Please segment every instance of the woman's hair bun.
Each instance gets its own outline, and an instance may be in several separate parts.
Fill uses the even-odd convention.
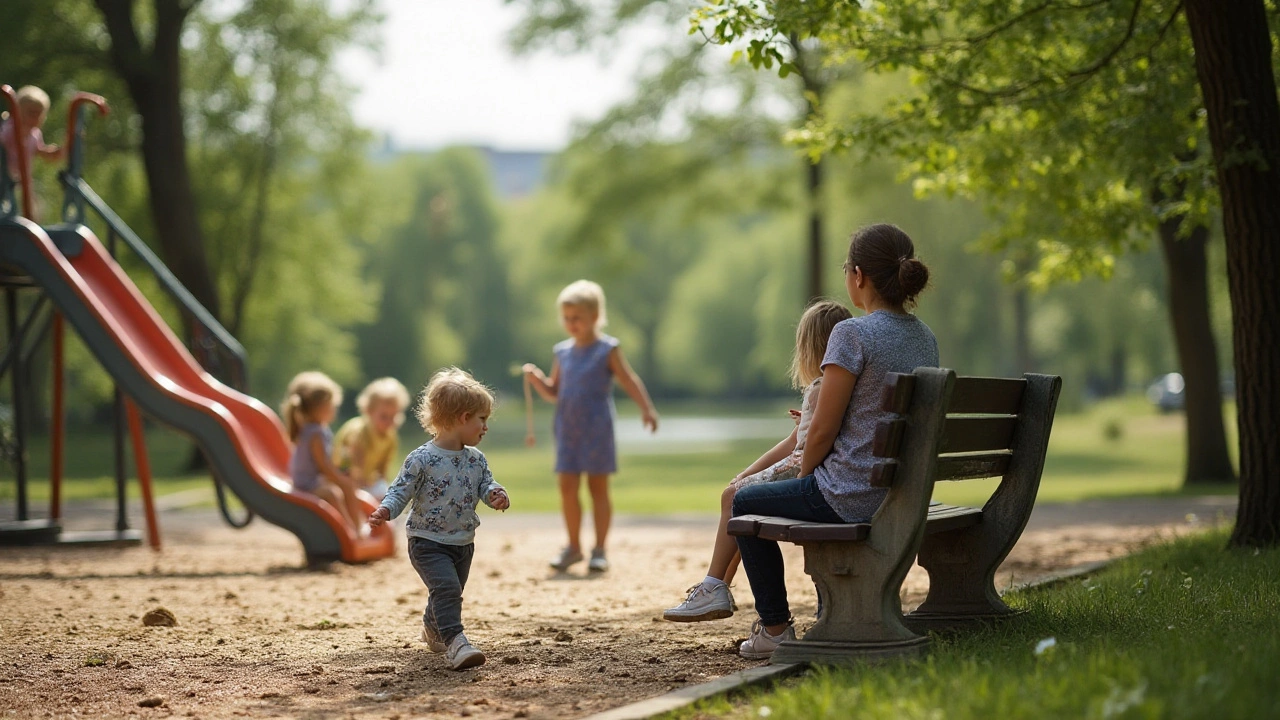
[[[910,304],[918,294],[922,292],[928,284],[929,278],[929,271],[926,265],[916,257],[907,257],[900,260],[898,271],[898,281],[906,303]]]

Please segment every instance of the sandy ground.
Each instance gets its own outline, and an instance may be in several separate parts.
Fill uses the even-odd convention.
[[[557,517],[484,514],[464,613],[469,638],[489,656],[488,665],[454,673],[417,641],[426,592],[403,555],[366,566],[336,566],[324,571],[303,571],[300,547],[292,535],[259,520],[241,532],[224,526],[212,511],[168,510],[160,518],[166,548],[2,548],[0,561],[0,715],[11,717],[219,717],[383,718],[462,717],[493,718],[582,716],[756,665],[736,657],[734,643],[749,631],[752,601],[744,580],[734,585],[742,612],[730,620],[687,625],[662,622],[661,610],[680,601],[687,587],[702,578],[714,517],[620,518],[610,542],[611,572],[590,578],[582,567],[558,576],[546,564],[563,540]],[[1234,502],[1224,498],[1180,498],[1046,505],[1039,509],[998,579],[1002,587],[1091,561],[1124,555],[1136,547],[1234,516]],[[816,601],[796,549],[787,545],[789,582],[797,618],[812,618]],[[175,614],[177,627],[143,627],[142,615],[161,606]],[[903,590],[908,607],[920,600],[927,581],[916,567]],[[101,529],[111,521],[104,512],[81,522]]]

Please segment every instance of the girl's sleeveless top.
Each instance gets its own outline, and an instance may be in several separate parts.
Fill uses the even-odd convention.
[[[300,428],[289,464],[289,468],[294,488],[312,493],[320,484],[320,471],[314,460],[310,450],[311,439],[317,436],[321,437],[325,455],[329,455],[332,450],[332,432],[329,427],[316,423],[307,423]]]
[[[614,429],[615,408],[612,397],[613,376],[609,366],[609,355],[618,344],[618,339],[602,334],[593,344],[579,348],[571,338],[555,345],[553,350],[560,369],[560,378],[554,425],[556,441],[556,472],[612,474],[617,468]]]

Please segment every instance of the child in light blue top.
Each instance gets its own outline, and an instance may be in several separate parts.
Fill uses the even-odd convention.
[[[398,517],[412,500],[413,505],[406,527],[406,534],[412,538],[423,538],[447,545],[465,545],[473,542],[480,521],[475,509],[479,501],[496,508],[492,499],[505,492],[503,487],[494,480],[482,451],[466,445],[455,451],[442,446],[446,441],[429,441],[409,454],[396,481],[389,489],[381,504],[389,513],[390,518]]]
[[[378,526],[399,515],[412,500],[413,507],[407,525],[410,560],[428,589],[429,597],[424,613],[421,638],[433,652],[443,652],[450,667],[455,670],[483,665],[486,656],[467,641],[461,618],[462,596],[474,554],[474,532],[480,522],[475,510],[480,501],[497,510],[505,510],[511,505],[505,489],[493,480],[484,455],[475,447],[483,438],[494,402],[491,391],[464,371],[450,367],[435,374],[422,393],[417,414],[424,429],[433,436],[432,440],[410,453],[396,481],[391,485],[379,508],[369,516],[370,526]]]

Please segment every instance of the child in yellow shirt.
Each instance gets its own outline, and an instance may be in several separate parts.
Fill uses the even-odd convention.
[[[398,429],[405,419],[404,413],[411,401],[406,387],[394,378],[384,377],[373,381],[363,389],[356,399],[360,414],[342,425],[335,437],[333,447],[333,461],[337,466],[350,474],[356,486],[366,490],[380,500],[386,495],[393,464],[398,462]]]

